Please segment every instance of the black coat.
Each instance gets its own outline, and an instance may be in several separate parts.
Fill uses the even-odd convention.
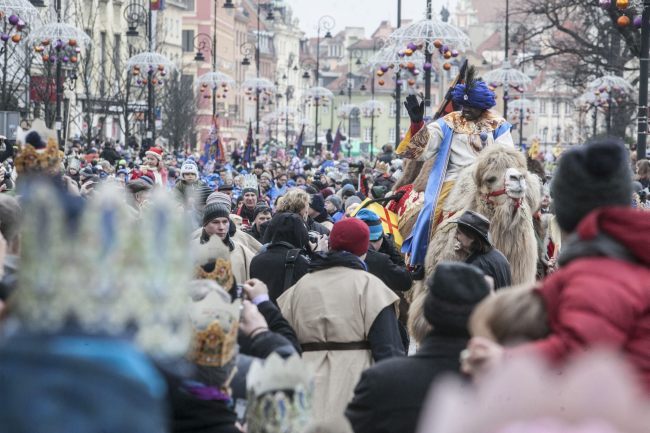
[[[415,433],[421,410],[432,383],[445,374],[459,374],[460,368],[459,356],[461,351],[466,347],[467,339],[430,335],[423,341],[420,351],[413,356],[388,359],[378,363],[363,372],[362,376],[355,389],[354,396],[346,409],[345,414],[352,426],[355,433]]]
[[[293,285],[303,276],[308,273],[309,265],[309,259],[302,254],[298,255],[294,265],[293,277],[288,287],[285,287],[286,265],[287,254],[293,247],[287,243],[281,242],[268,245],[265,251],[259,253],[251,260],[250,269],[250,276],[261,280],[266,284],[269,290],[269,296],[272,302],[276,303],[277,298],[282,295],[287,288]]]
[[[483,271],[485,275],[492,277],[494,281],[494,290],[512,285],[510,265],[506,257],[499,251],[495,248],[492,248],[487,254],[473,254],[466,259],[466,263],[475,266]]]
[[[410,290],[412,283],[412,279],[410,273],[405,266],[399,266],[393,263],[388,255],[371,249],[368,250],[365,260],[368,268],[368,272],[374,275],[380,279],[392,290],[396,292],[400,292]]]
[[[193,396],[188,393],[181,388],[177,388],[170,392],[170,399],[173,410],[172,433],[236,433],[241,431],[235,425],[238,416],[230,406],[230,402],[217,400],[203,400]]]

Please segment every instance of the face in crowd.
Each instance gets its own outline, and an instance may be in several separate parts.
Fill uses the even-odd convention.
[[[155,157],[151,155],[145,155],[144,161],[146,166],[153,167],[158,167],[158,159]]]
[[[253,192],[246,192],[243,197],[243,202],[246,207],[251,208],[255,207],[255,206],[257,202],[257,195]]]
[[[211,236],[216,234],[221,240],[225,239],[228,233],[229,229],[230,222],[227,217],[217,217],[208,223],[204,228],[207,234]]]
[[[478,108],[467,106],[462,106],[461,114],[466,120],[471,121],[475,121],[479,119],[483,113],[484,110]]]
[[[185,173],[181,176],[183,176],[183,180],[188,183],[194,183],[197,179],[197,175],[194,173]]]
[[[262,224],[266,222],[271,220],[272,216],[271,217],[271,212],[260,212],[255,219],[254,223],[259,231],[260,229]]]

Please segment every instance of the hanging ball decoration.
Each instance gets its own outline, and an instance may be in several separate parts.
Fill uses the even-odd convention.
[[[153,78],[151,81],[153,85],[156,85],[158,83],[158,79],[157,78]]]
[[[50,40],[48,39],[44,39],[41,43],[41,45],[46,46],[48,46],[50,44]]]
[[[44,47],[40,46],[37,46],[34,48],[35,52],[40,53],[44,51]]]
[[[63,42],[61,40],[57,40],[57,41],[55,45],[55,49],[57,50],[61,50],[63,47]]]
[[[11,38],[11,40],[15,43],[19,43],[21,41],[22,37],[20,34],[14,34]]]
[[[451,56],[454,57],[454,58],[459,56],[459,51],[454,49],[455,50],[451,50]]]
[[[629,5],[629,0],[616,0],[616,7],[619,9],[626,9]]]
[[[42,57],[43,62],[48,62],[49,60],[49,55],[47,54],[43,54]]]
[[[443,69],[447,71],[448,71],[451,69],[452,65],[449,63],[444,63],[443,65]]]
[[[158,71],[164,71],[165,68],[164,65],[158,65]]]
[[[62,58],[62,62],[67,63],[69,62],[70,58],[67,56],[63,56]]]
[[[407,45],[407,48],[412,51],[416,51],[418,47],[417,46],[415,43],[412,42]]]
[[[430,62],[426,62],[425,64],[424,62],[423,69],[426,71],[430,71],[432,68],[432,64]]]
[[[405,51],[405,55],[410,57],[411,55],[412,57],[413,52],[414,51],[410,49],[406,49]]]
[[[389,67],[385,66],[383,66],[379,69],[383,72],[386,73],[389,69]]]
[[[442,45],[442,47],[440,48],[443,53],[450,51],[449,47],[446,45]]]
[[[401,49],[398,53],[398,55],[401,59],[402,58],[405,56],[405,52],[402,50]]]
[[[629,26],[630,22],[631,21],[629,17],[625,15],[621,15],[617,20],[617,25],[620,27],[625,27]]]
[[[409,79],[407,82],[408,85],[410,86],[414,86],[416,82],[414,79]]]
[[[635,28],[641,28],[642,26],[642,17],[640,16],[635,16],[633,19],[633,24]]]
[[[17,25],[18,24],[20,20],[19,17],[13,14],[8,18],[8,22],[13,26]]]
[[[414,69],[412,72],[413,75],[416,76],[420,74],[420,71],[418,69]]]
[[[75,49],[76,54],[77,53],[81,53],[81,48],[77,47]]]
[[[411,71],[415,69],[415,64],[413,62],[409,62],[408,64],[407,62],[407,69],[411,70]]]
[[[437,39],[435,40],[434,40],[433,44],[435,48],[440,49],[442,46],[443,45],[441,41]]]
[[[19,21],[16,26],[16,27],[18,31],[22,31],[26,26],[26,24],[23,20],[19,20]]]
[[[443,55],[443,56],[445,59],[449,59],[453,56],[452,55],[450,51],[445,51]]]
[[[379,79],[381,80],[378,80],[378,83],[381,87],[382,86],[386,83],[385,82],[383,79]]]
[[[0,40],[4,41],[2,42],[7,42],[10,38],[9,34],[3,33],[0,36]]]
[[[135,69],[132,71],[132,75],[137,76],[140,74],[140,71],[136,69]]]
[[[69,39],[68,44],[69,46],[73,47],[77,45],[77,41],[74,39]]]
[[[148,84],[148,80],[146,79],[142,79],[142,83],[143,85],[147,85]]]
[[[142,85],[142,80],[138,79],[137,81],[136,79],[136,84],[138,85]]]
[[[378,70],[376,73],[377,76],[380,77],[384,75],[384,72],[382,70]]]
[[[508,95],[504,95],[503,98],[504,101],[508,101],[510,99]]]
[[[55,56],[50,56],[49,60],[50,60],[51,63],[55,63],[57,61],[57,57]]]

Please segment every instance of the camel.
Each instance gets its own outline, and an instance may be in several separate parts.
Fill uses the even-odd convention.
[[[433,230],[425,259],[425,276],[430,276],[439,262],[448,260],[459,261],[467,259],[454,250],[455,240],[456,220],[465,210],[472,210],[483,214],[491,221],[490,236],[495,247],[503,253],[510,262],[513,285],[533,283],[535,279],[538,249],[531,215],[540,206],[540,180],[534,175],[528,173],[525,158],[522,153],[514,149],[500,146],[490,146],[481,152],[476,162],[461,172],[454,187],[446,201],[443,212],[444,220]],[[420,281],[414,285],[411,305],[409,311],[409,332],[419,342],[431,328],[423,317],[423,302],[426,294],[424,282]]]

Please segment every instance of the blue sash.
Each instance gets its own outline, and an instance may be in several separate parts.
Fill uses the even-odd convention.
[[[449,160],[452,140],[453,136],[453,130],[441,118],[436,121],[442,130],[443,138],[428,180],[425,192],[424,205],[419,214],[416,222],[410,236],[404,241],[401,252],[409,254],[409,264],[413,266],[418,265],[422,265],[426,256],[427,248],[431,230],[432,218],[437,205],[438,198],[444,181]],[[510,131],[511,125],[507,122],[505,122],[494,131],[493,136],[495,140],[504,133]]]

